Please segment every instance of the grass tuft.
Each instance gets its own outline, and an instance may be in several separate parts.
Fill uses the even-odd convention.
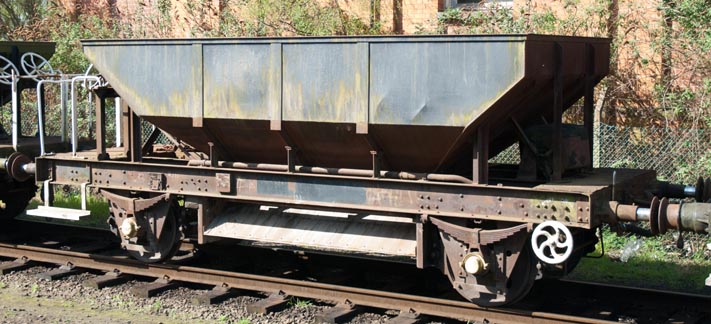
[[[87,194],[87,209],[91,211],[91,215],[85,217],[78,221],[73,221],[57,219],[43,218],[28,216],[23,213],[16,218],[21,220],[47,222],[58,224],[63,224],[96,228],[108,229],[108,225],[106,221],[109,215],[109,207],[108,203],[102,196],[94,194]],[[73,192],[67,192],[57,189],[52,206],[57,207],[77,209],[81,209],[81,195]],[[35,198],[28,204],[28,209],[34,209],[43,204],[39,198]]]
[[[642,244],[640,248],[626,263],[621,261],[620,257],[625,246],[629,242],[639,238],[632,235],[618,235],[608,229],[604,229],[603,234],[606,255],[601,258],[583,258],[578,266],[568,277],[572,279],[613,284],[627,285],[636,287],[669,290],[703,294],[711,294],[705,284],[705,280],[711,270],[711,252],[706,247],[708,238],[701,235],[685,234],[686,240],[683,250],[676,247],[676,240],[678,236],[676,232],[658,236],[641,238]],[[598,242],[597,250],[592,255],[599,255],[601,251],[601,246]]]

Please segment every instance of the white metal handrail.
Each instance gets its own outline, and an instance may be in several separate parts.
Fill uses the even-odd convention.
[[[66,84],[72,81],[68,79],[63,79],[59,80],[38,80],[36,88],[37,94],[37,107],[38,125],[38,129],[40,144],[40,156],[46,155],[45,146],[44,121],[42,98],[40,94],[41,88],[45,83],[60,84],[60,95],[62,102],[62,108],[60,113],[62,116],[62,141],[65,141],[64,134],[64,129],[66,121],[65,115],[66,113],[66,95],[64,92],[66,89],[65,84]]]
[[[77,106],[76,94],[77,90],[75,86],[77,81],[87,81],[85,80],[94,81],[100,83],[102,79],[97,76],[91,76],[82,75],[71,78],[71,114],[72,118],[71,131],[71,137],[72,155],[76,156],[77,149],[78,145],[78,136],[77,129],[78,125],[77,120],[77,113],[76,104]]]
[[[19,88],[18,84],[21,79],[31,79],[42,78],[37,81],[36,89],[37,93],[37,105],[38,127],[40,146],[40,156],[47,155],[44,126],[45,124],[44,120],[42,96],[40,94],[42,86],[46,84],[60,84],[61,108],[61,137],[63,142],[66,141],[66,120],[67,116],[66,112],[67,90],[67,85],[70,85],[71,95],[71,116],[72,120],[71,131],[71,143],[73,156],[75,156],[78,148],[78,125],[77,90],[76,83],[83,81],[83,87],[92,87],[103,82],[103,79],[98,76],[91,75],[87,75],[91,69],[91,65],[83,75],[70,75],[58,74],[35,76],[26,76],[18,75],[13,69],[9,78],[11,82],[12,102],[12,115],[11,119],[12,129],[12,143],[14,151],[18,151],[19,131],[19,93]],[[117,128],[116,139],[116,146],[118,147],[122,145],[120,137],[120,126],[121,120],[120,103],[117,97],[116,103],[116,124]],[[87,109],[91,110],[91,104]]]
[[[18,104],[19,98],[18,83],[19,79],[14,70],[13,70],[11,74],[11,81],[12,101],[11,105],[12,115],[11,119],[12,139],[13,150],[17,152],[19,126],[18,128]]]
[[[12,109],[11,126],[13,151],[17,151],[18,142],[20,137],[19,130],[19,107],[18,103],[19,95],[18,82],[22,79],[35,79],[39,76],[23,76],[15,74],[15,71],[12,71],[11,80],[12,104]],[[38,124],[40,136],[40,145],[41,155],[45,155],[43,127],[43,117],[41,112],[42,102],[42,97],[40,94],[41,85],[44,83],[56,83],[69,82],[69,80],[64,79],[65,75],[59,74],[54,75],[42,75],[41,77],[46,79],[39,80],[37,85],[38,111]],[[66,107],[66,96],[64,93],[65,89],[62,87],[62,114],[65,115]],[[61,80],[53,80],[50,78],[57,78],[58,76]],[[64,135],[61,140],[65,140]],[[64,123],[61,127],[64,128]]]

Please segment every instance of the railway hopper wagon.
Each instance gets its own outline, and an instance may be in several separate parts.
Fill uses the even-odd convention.
[[[108,221],[127,253],[144,262],[160,262],[170,258],[186,239],[199,245],[218,240],[263,247],[387,260],[440,270],[463,297],[479,305],[496,306],[515,302],[527,294],[537,277],[562,275],[572,270],[582,257],[595,249],[596,231],[604,224],[646,221],[655,235],[671,229],[707,233],[711,208],[711,180],[688,186],[659,181],[652,170],[592,168],[593,89],[608,73],[610,46],[609,39],[534,35],[442,36],[147,40],[83,40],[83,51],[102,76],[93,88],[96,101],[96,147],[88,151],[74,146],[68,153],[42,154],[33,161],[25,159],[5,167],[7,174],[20,181],[34,173],[33,183],[44,184],[45,205],[30,213],[48,217],[83,218],[89,211],[52,208],[52,186],[73,186],[85,193],[90,187],[108,199],[111,212]],[[106,100],[120,96],[120,147],[107,147]],[[517,143],[521,162],[509,165],[490,162],[492,156]],[[583,123],[564,124],[562,113],[582,100]],[[155,144],[161,133],[169,145]],[[156,126],[147,130],[144,121]]]

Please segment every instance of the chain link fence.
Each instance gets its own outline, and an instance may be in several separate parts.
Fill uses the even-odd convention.
[[[94,138],[95,130],[95,108],[91,97],[81,88],[76,108],[77,118],[77,131],[80,139],[89,139]],[[34,94],[23,93],[23,102],[21,110],[21,132],[23,136],[36,136],[38,132],[38,113]],[[62,112],[60,103],[50,102],[45,110],[45,136],[62,136]],[[115,145],[116,123],[115,100],[106,100],[106,135],[108,146]],[[9,134],[12,129],[12,117],[9,103],[0,109],[0,126]],[[154,125],[142,120],[142,142],[145,143],[155,127]],[[71,117],[70,106],[67,104],[65,133],[67,137],[71,136]],[[172,143],[162,132],[154,142],[160,144],[167,144]],[[49,97],[58,97],[54,95]]]
[[[593,166],[598,167],[629,168],[649,169],[656,170],[659,178],[680,183],[693,183],[698,176],[711,176],[711,130],[649,127],[631,127],[600,124],[594,128],[594,155]],[[77,120],[80,138],[92,138],[95,131],[93,107],[90,107],[88,99],[79,103]],[[25,98],[22,108],[22,133],[26,136],[34,136],[37,132],[37,108],[33,98]],[[47,136],[61,136],[61,113],[57,104],[47,107],[45,131]],[[490,160],[495,163],[518,164],[520,160],[518,144],[514,144]],[[110,146],[115,137],[115,107],[111,99],[107,103],[107,138]],[[0,112],[0,124],[8,133],[11,129],[11,117],[9,105]],[[153,124],[144,122],[142,126],[142,135],[144,142],[153,130]],[[162,134],[155,143],[168,144],[169,140]],[[71,118],[68,117],[66,133],[70,133]]]
[[[95,133],[95,111],[93,105],[93,97],[90,97],[84,89],[80,89],[78,95],[78,100],[76,109],[77,119],[77,131],[80,138],[92,138]],[[38,117],[37,99],[33,91],[24,91],[22,97],[21,116],[20,120],[21,136],[36,136],[38,133]],[[62,110],[59,101],[58,89],[52,87],[48,88],[47,103],[44,113],[45,115],[45,136],[62,136]],[[106,135],[109,140],[113,141],[115,137],[115,106],[113,100],[106,100]],[[12,129],[12,117],[11,104],[7,103],[0,111],[0,126],[9,134]],[[66,109],[65,118],[66,122],[65,131],[68,137],[71,133],[71,123],[72,125],[70,106],[68,102]]]
[[[659,178],[680,183],[693,183],[698,176],[711,176],[711,131],[704,129],[689,129],[646,127],[635,127],[615,126],[600,124],[594,128],[594,167],[651,169],[656,170]],[[520,160],[518,144],[514,144],[493,158],[491,162],[497,163],[518,164]]]

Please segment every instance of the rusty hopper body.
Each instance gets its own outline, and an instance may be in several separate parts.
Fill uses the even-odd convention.
[[[296,157],[301,164],[327,167],[370,168],[372,163],[371,151],[383,152],[384,169],[419,172],[452,172],[458,160],[471,160],[471,136],[482,124],[491,129],[491,155],[513,143],[515,130],[509,119],[514,115],[523,125],[540,123],[540,115],[552,114],[555,61],[561,59],[564,107],[568,107],[583,95],[582,78],[586,71],[586,53],[593,53],[595,84],[608,73],[609,39],[527,35],[494,36],[303,38],[83,41],[84,53],[138,116],[153,123],[166,132],[204,152],[208,151],[207,142],[215,143],[222,159],[241,162],[286,163],[285,145],[298,148]]]

